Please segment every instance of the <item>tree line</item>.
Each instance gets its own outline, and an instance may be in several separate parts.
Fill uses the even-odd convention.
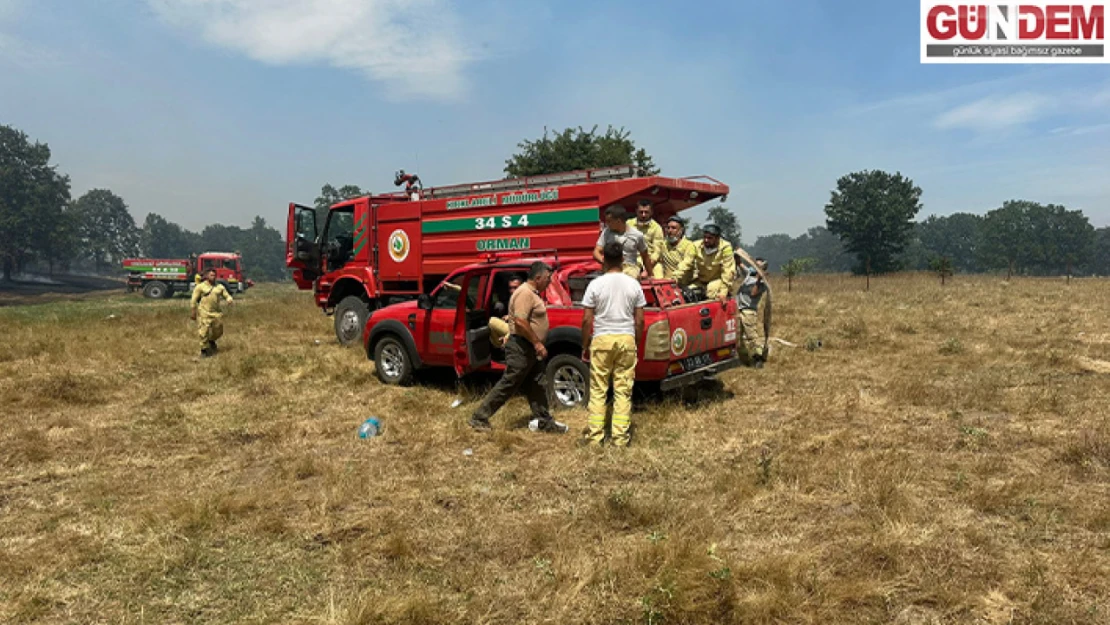
[[[790,273],[801,271],[880,273],[901,270],[925,270],[969,272],[1005,271],[1009,275],[1110,275],[1110,228],[1095,229],[1081,210],[1023,200],[1010,200],[982,215],[964,212],[915,220],[921,209],[922,190],[901,173],[867,170],[841,176],[825,207],[826,221],[795,238],[785,234],[760,235],[752,245],[742,244],[742,230],[735,212],[721,204],[709,208],[709,221],[721,227],[724,238],[767,260],[774,270],[790,266]],[[0,253],[5,279],[29,266],[110,272],[127,256],[180,257],[199,251],[241,251],[250,278],[275,281],[286,278],[283,235],[257,216],[249,228],[214,224],[194,233],[151,212],[137,228],[124,200],[107,189],[95,189],[71,201],[69,178],[50,165],[50,147],[9,126],[0,126]],[[629,164],[637,165],[647,176],[660,173],[651,156],[634,142],[626,129],[609,126],[603,134],[594,128],[570,128],[521,142],[503,167],[508,178]],[[323,220],[331,204],[367,193],[357,185],[324,185],[315,201],[318,219]],[[701,224],[693,223],[686,232],[691,239],[700,238]]]
[[[945,216],[931,215],[921,221],[914,221],[921,210],[921,189],[901,173],[867,170],[840,177],[825,208],[826,221],[796,238],[786,234],[761,235],[751,246],[742,243],[742,229],[736,214],[723,204],[709,207],[708,221],[720,226],[724,238],[767,260],[777,270],[791,264],[791,273],[800,269],[829,272],[881,273],[900,270],[925,270],[971,272],[1005,271],[1009,274],[1040,275],[1069,274],[1110,275],[1110,228],[1095,229],[1082,211],[1024,200],[1012,200],[982,215],[963,212]],[[539,139],[520,142],[518,151],[507,160],[504,171],[510,178],[634,163],[648,175],[660,173],[649,153],[637,146],[626,129],[609,126],[602,134],[595,125],[590,131],[580,127],[549,133],[546,128]],[[686,236],[695,240],[700,239],[702,223],[691,223]],[[345,195],[326,186],[319,201]]]
[[[841,178],[826,207],[826,227],[816,226],[800,237],[778,234],[759,237],[750,251],[768,260],[774,268],[788,265],[792,259],[805,259],[803,266],[816,271],[849,271],[866,274],[903,270],[927,270],[969,273],[1004,272],[1008,275],[1110,275],[1110,227],[1094,228],[1085,213],[1059,205],[1012,199],[983,214],[960,212],[945,216],[931,215],[920,221],[913,221],[920,209],[921,190],[899,173],[863,170]]]
[[[15,274],[36,271],[52,274],[57,270],[112,274],[120,271],[122,259],[130,257],[179,258],[205,251],[237,251],[242,253],[246,275],[255,281],[284,279],[287,275],[283,235],[257,215],[249,228],[216,224],[207,226],[200,233],[192,232],[154,213],[149,213],[141,227],[137,226],[124,199],[108,189],[92,189],[75,200],[71,198],[69,178],[50,162],[51,154],[48,144],[32,140],[23,132],[10,126],[0,125],[0,257],[4,280],[11,281]]]

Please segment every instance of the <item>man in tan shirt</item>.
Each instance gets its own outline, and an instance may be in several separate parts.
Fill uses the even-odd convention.
[[[489,418],[499,410],[518,389],[523,390],[528,398],[533,418],[530,428],[545,432],[566,433],[569,428],[564,424],[555,421],[549,410],[544,361],[548,355],[545,345],[549,324],[546,307],[541,295],[551,282],[551,268],[539,260],[530,267],[527,283],[515,291],[509,301],[509,314],[514,322],[510,327],[510,336],[504,348],[506,368],[500,379],[485,397],[470,419],[468,424],[476,430],[487,430],[491,428]]]

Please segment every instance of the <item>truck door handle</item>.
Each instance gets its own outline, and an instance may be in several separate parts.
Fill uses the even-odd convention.
[[[700,321],[700,326],[702,330],[709,330],[712,326],[712,319],[707,318]]]
[[[411,313],[408,317],[408,325],[410,329],[411,330],[415,330],[416,321],[416,315]]]
[[[704,307],[699,310],[699,312],[700,316],[704,317],[708,317],[710,315],[710,311],[708,307]]]

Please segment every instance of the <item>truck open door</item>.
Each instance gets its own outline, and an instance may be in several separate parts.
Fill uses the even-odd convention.
[[[300,289],[310,289],[321,271],[321,261],[316,222],[316,209],[290,202],[287,220],[287,235],[286,266],[294,269],[294,280]]]
[[[461,376],[488,366],[491,362],[492,352],[489,323],[490,313],[487,307],[490,278],[489,270],[479,270],[468,273],[462,284],[462,297],[459,298],[455,324],[454,344],[456,373]]]

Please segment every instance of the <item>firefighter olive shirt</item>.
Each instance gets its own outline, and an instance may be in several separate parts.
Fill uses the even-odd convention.
[[[527,321],[532,331],[540,342],[545,341],[548,332],[549,324],[546,307],[542,298],[531,284],[527,283],[516,289],[510,299],[509,304],[510,315],[515,318]],[[511,334],[515,335],[520,334],[515,323],[510,326]]]
[[[222,314],[222,300],[229,302],[234,301],[222,284],[210,285],[206,282],[202,282],[195,287],[191,300],[191,304],[193,308],[197,308],[202,315],[217,315]]]

